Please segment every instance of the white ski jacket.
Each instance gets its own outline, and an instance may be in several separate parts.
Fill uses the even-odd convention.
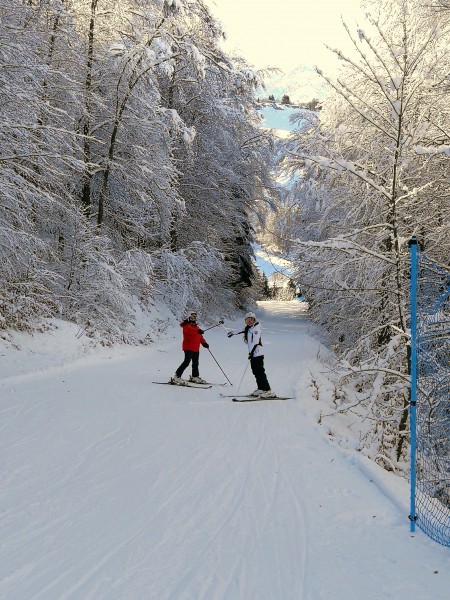
[[[256,322],[253,326],[248,329],[247,340],[247,344],[249,355],[251,354],[254,357],[265,355],[264,354],[261,337],[262,332],[262,328],[260,322]],[[231,331],[232,335],[245,334],[245,328],[243,329],[234,329]]]

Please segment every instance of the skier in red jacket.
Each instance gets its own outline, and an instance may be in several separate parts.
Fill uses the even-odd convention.
[[[185,355],[184,360],[177,369],[175,375],[171,381],[177,384],[181,384],[185,381],[181,377],[184,371],[192,361],[192,374],[189,379],[193,383],[207,383],[199,375],[199,356],[200,344],[206,348],[210,348],[203,336],[203,331],[197,326],[197,312],[191,311],[188,319],[183,320],[180,324],[183,330],[183,336],[182,349]]]

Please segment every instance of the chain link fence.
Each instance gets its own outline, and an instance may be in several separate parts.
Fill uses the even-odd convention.
[[[411,260],[411,467],[411,532],[416,525],[434,540],[445,546],[450,546],[450,270],[429,259],[419,248],[416,238],[410,240]]]

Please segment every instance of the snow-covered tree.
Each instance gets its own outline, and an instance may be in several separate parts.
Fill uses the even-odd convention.
[[[244,287],[252,284],[250,212],[265,194],[270,152],[268,139],[257,130],[257,121],[251,117],[256,76],[240,61],[230,60],[217,45],[223,32],[202,0],[49,0],[30,2],[0,0],[0,146],[0,181],[2,192],[0,211],[0,247],[2,295],[0,306],[2,327],[28,327],[35,317],[58,315],[78,322],[89,331],[121,338],[138,301],[145,311],[155,298],[162,299],[180,314],[186,305],[207,306],[209,313],[245,303]]]
[[[80,169],[73,151],[76,141],[67,107],[77,99],[68,74],[55,66],[56,42],[62,3],[41,3],[3,2],[0,6],[2,17],[0,29],[0,86],[2,90],[0,98],[0,182],[1,194],[0,215],[1,229],[0,244],[1,252],[2,300],[0,308],[3,324],[20,327],[30,318],[52,314],[59,306],[53,291],[60,286],[61,281],[57,268],[59,246],[64,243],[63,230],[76,220],[77,214],[71,202],[71,174]]]
[[[176,209],[172,216],[171,241],[172,249],[177,250],[201,239],[209,245],[211,253],[222,259],[220,288],[234,292],[237,303],[243,306],[253,296],[246,294],[253,282],[251,212],[264,196],[269,184],[268,174],[271,162],[271,142],[269,136],[260,131],[254,107],[253,93],[260,80],[258,75],[247,66],[243,60],[231,61],[218,46],[221,30],[202,4],[192,3],[189,21],[176,27],[183,32],[183,43],[188,50],[175,60],[173,71],[160,77],[162,96],[168,110],[176,115],[183,127],[172,127],[172,153],[179,171],[175,184],[184,202],[184,209]]]
[[[448,33],[438,29],[426,16],[419,1],[401,0],[374,5],[373,16],[369,15],[366,29],[359,28],[354,37],[349,30],[357,58],[348,57],[335,50],[343,66],[337,78],[320,73],[332,90],[320,113],[310,118],[307,131],[294,135],[287,148],[289,171],[304,174],[296,192],[301,203],[305,230],[298,248],[298,276],[300,284],[306,288],[314,317],[327,328],[346,365],[346,378],[358,398],[357,409],[368,424],[362,445],[375,448],[374,457],[390,467],[404,454],[408,400],[409,274],[408,241],[411,235],[417,235],[431,256],[442,262],[448,260],[448,230],[449,198],[445,188],[448,184],[448,127],[450,119],[447,99],[439,86],[446,76]]]

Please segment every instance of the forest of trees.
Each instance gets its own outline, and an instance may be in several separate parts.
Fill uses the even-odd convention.
[[[0,0],[0,329],[35,327],[41,318],[55,316],[78,323],[86,332],[112,339],[124,339],[124,325],[131,320],[136,303],[145,311],[158,299],[180,316],[188,306],[222,314],[251,300],[253,275],[251,217],[270,196],[269,173],[274,156],[269,133],[260,130],[254,108],[254,90],[260,83],[259,77],[242,59],[231,59],[218,47],[223,32],[202,0]]]
[[[299,128],[283,145],[281,152],[285,172],[290,175],[293,187],[283,200],[283,208],[278,219],[270,224],[285,251],[295,262],[297,279],[309,300],[311,317],[326,330],[340,360],[340,379],[336,394],[336,413],[348,411],[364,426],[359,447],[370,448],[371,456],[387,468],[394,468],[407,457],[409,390],[408,364],[409,332],[409,239],[414,234],[430,258],[448,269],[450,264],[450,78],[449,42],[450,1],[401,0],[384,2],[365,2],[370,12],[364,27],[348,33],[353,42],[356,57],[348,57],[336,50],[341,66],[338,73],[319,73],[329,84],[329,92],[321,113],[299,114]]]

